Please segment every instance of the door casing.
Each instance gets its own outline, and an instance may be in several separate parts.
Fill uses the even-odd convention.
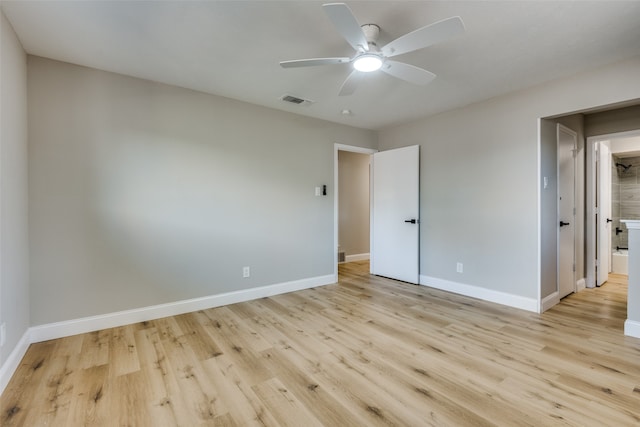
[[[611,217],[611,151],[607,141],[602,141],[596,145],[598,151],[597,156],[598,157],[596,191],[597,195],[596,234],[598,248],[596,252],[597,263],[596,264],[596,286],[600,286],[608,279],[611,263],[611,223],[606,221]]]

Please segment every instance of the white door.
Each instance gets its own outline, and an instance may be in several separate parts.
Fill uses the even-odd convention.
[[[372,157],[372,186],[371,273],[415,284],[419,284],[419,145],[375,153]]]
[[[577,137],[576,133],[562,125],[558,125],[557,134],[558,145],[557,149],[558,161],[558,270],[558,289],[560,299],[575,291],[575,163]]]
[[[611,244],[611,179],[611,156],[610,149],[607,142],[599,142],[598,147],[597,188],[597,202],[598,214],[596,215],[597,231],[597,268],[596,285],[600,286],[607,281],[610,270]]]

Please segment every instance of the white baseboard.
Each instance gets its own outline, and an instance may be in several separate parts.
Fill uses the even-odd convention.
[[[560,302],[559,294],[556,290],[556,292],[554,292],[548,296],[542,299],[540,308],[539,313],[542,313],[554,306]]]
[[[346,255],[345,258],[345,262],[350,262],[368,260],[370,259],[370,254],[368,253],[361,253],[363,254]]]
[[[586,287],[586,279],[584,278],[580,279],[576,282],[576,292],[579,292],[585,289]]]
[[[180,314],[267,297],[299,290],[330,284],[337,282],[337,275],[328,275],[237,291],[146,307],[52,323],[32,327],[30,337],[32,342],[38,342],[53,339],[146,321]]]
[[[596,286],[595,281],[595,277],[592,275],[594,274],[587,274],[587,276],[585,279],[585,283],[587,288],[595,288]]]
[[[337,274],[322,276],[220,294],[129,310],[41,325],[32,327],[27,330],[8,358],[0,368],[0,396],[24,357],[30,344],[43,341],[114,327],[175,315],[257,299],[305,289],[336,283],[338,279]]]
[[[627,319],[624,324],[624,334],[631,337],[640,338],[640,322],[638,321],[631,320]]]
[[[30,336],[30,328],[24,334],[8,357],[4,362],[0,368],[0,396],[1,396],[14,373],[19,366],[31,343]]]
[[[487,301],[504,305],[537,313],[539,308],[537,299],[528,298],[489,289],[479,287],[421,275],[420,276],[420,284],[442,290]]]

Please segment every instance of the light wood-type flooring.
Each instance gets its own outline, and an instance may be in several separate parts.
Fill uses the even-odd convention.
[[[366,261],[341,266],[341,279],[338,284],[40,343],[32,345],[0,400],[1,426],[299,426],[485,426],[490,425],[513,426],[640,426],[640,340],[622,335],[626,313],[626,280],[616,277],[599,289],[587,289],[569,297],[543,315],[531,313],[423,287],[370,276]]]

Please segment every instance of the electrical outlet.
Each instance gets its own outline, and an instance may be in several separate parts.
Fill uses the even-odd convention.
[[[0,347],[5,345],[6,339],[6,323],[2,323],[0,326]]]
[[[250,277],[250,268],[249,266],[245,266],[242,271],[243,277],[243,278],[247,278]]]
[[[457,262],[457,264],[456,269],[457,273],[463,273],[463,263],[459,262]]]

